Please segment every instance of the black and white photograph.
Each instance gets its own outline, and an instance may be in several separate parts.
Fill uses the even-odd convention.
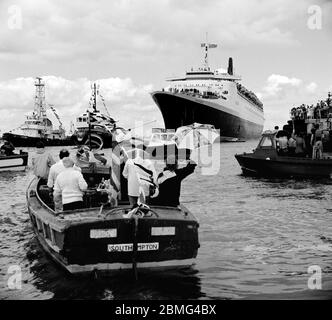
[[[326,0],[70,0],[0,0],[0,300],[109,300],[109,315],[134,319],[193,315],[206,319],[222,315],[216,304],[222,300],[332,300],[332,0]]]

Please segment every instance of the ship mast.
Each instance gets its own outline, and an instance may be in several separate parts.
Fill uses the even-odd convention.
[[[92,93],[93,99],[93,109],[96,113],[97,111],[97,87],[96,83],[94,83],[92,88],[93,90],[93,95]]]
[[[40,118],[44,119],[47,117],[46,112],[45,92],[45,84],[40,77],[36,77],[35,85],[36,89],[34,111],[38,118]]]
[[[207,70],[209,70],[208,55],[208,50],[213,48],[217,48],[217,44],[209,43],[208,42],[208,35],[206,32],[206,41],[205,43],[201,43],[201,47],[205,48],[204,66]]]

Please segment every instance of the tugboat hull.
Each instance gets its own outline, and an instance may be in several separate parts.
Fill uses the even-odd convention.
[[[75,142],[72,138],[68,137],[64,139],[55,139],[39,137],[32,137],[14,134],[12,133],[4,133],[3,135],[3,139],[10,141],[15,147],[35,147],[37,142],[43,142],[45,146],[68,146],[75,145]]]

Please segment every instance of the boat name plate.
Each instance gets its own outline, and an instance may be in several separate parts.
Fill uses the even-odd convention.
[[[128,252],[133,251],[133,244],[131,243],[127,243],[129,244],[109,244],[108,247],[108,252]],[[138,251],[155,251],[159,249],[159,243],[157,242],[153,242],[155,243],[138,243],[137,247],[138,249]]]

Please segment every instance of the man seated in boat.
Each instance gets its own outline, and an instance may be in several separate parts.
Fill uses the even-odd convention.
[[[163,172],[158,175],[157,181],[159,188],[159,195],[151,202],[156,205],[176,207],[181,203],[179,202],[181,190],[181,184],[184,179],[188,176],[194,172],[197,165],[194,161],[190,160],[184,168],[178,168],[178,162],[176,156],[172,155],[167,157],[166,162],[166,166],[163,171]]]
[[[60,173],[66,169],[64,165],[62,160],[66,157],[69,157],[70,155],[69,151],[66,149],[62,149],[59,153],[59,161],[53,165],[51,167],[49,172],[47,186],[51,189],[53,189],[54,184],[57,177],[59,173]],[[81,169],[78,166],[74,165],[73,169],[80,171],[81,173]]]
[[[87,190],[88,186],[82,175],[80,171],[74,169],[74,161],[68,157],[62,159],[65,170],[60,173],[57,177],[55,181],[54,188],[54,199],[56,206],[56,211],[61,211],[59,207],[60,197],[63,207],[63,211],[69,210],[82,209],[84,205],[83,202],[83,195],[85,190]]]
[[[77,163],[80,167],[82,164],[82,166],[93,163],[101,164],[106,165],[107,161],[107,159],[96,153],[94,154],[88,146],[83,146],[79,148],[76,155]]]
[[[10,142],[8,140],[4,140],[4,144],[2,145],[0,149],[2,155],[3,154],[7,156],[10,156],[14,154],[14,152],[13,152],[15,149],[14,145]]]

